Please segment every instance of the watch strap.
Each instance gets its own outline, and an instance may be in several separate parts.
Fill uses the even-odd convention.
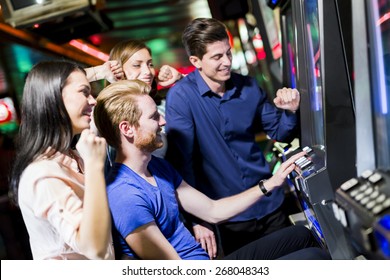
[[[265,196],[269,197],[272,193],[265,188],[264,183],[267,180],[260,180],[258,184],[259,187],[262,192]]]

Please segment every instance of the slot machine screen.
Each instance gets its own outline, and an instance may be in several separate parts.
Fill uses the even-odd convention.
[[[287,61],[284,63],[287,63],[287,68],[288,72],[287,75],[288,79],[289,87],[294,88],[296,88],[296,79],[297,81],[296,72],[297,71],[295,62],[296,58],[296,52],[294,38],[295,38],[294,33],[294,27],[292,15],[292,11],[291,9],[287,9],[285,13],[286,36],[286,43]]]
[[[323,149],[325,148],[324,126],[323,96],[321,58],[320,31],[319,33],[319,17],[318,4],[317,0],[306,0],[303,7],[304,11],[304,31],[306,39],[306,49],[308,78],[308,91],[310,102],[310,111],[311,125],[310,129],[311,141],[311,146]]]
[[[371,11],[370,14],[373,24],[370,25],[371,29],[369,33],[370,34],[373,47],[370,52],[370,56],[372,72],[372,82],[374,125],[374,133],[377,164],[377,168],[390,169],[390,94],[390,16],[390,5],[389,1],[381,1],[373,1],[369,7]]]

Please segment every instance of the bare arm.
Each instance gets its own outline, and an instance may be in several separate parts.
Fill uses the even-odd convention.
[[[85,191],[83,201],[83,214],[79,229],[78,228],[76,239],[81,252],[91,259],[103,259],[106,255],[111,233],[111,220],[106,191],[106,186],[104,176],[104,166],[106,142],[104,138],[98,137],[89,130],[84,130],[81,135],[76,147],[84,161],[85,175]]]
[[[264,195],[257,185],[247,190],[236,195],[217,200],[213,200],[189,185],[184,180],[181,185],[178,187],[177,192],[178,199],[184,210],[210,223],[218,223],[226,220],[244,211],[264,196]],[[264,183],[265,188],[269,191],[280,187],[289,173],[293,170],[295,166],[294,162],[305,154],[304,151],[293,156],[281,165],[276,174]]]
[[[124,75],[122,67],[118,61],[114,60],[112,61],[108,61],[100,65],[87,68],[83,69],[86,71],[86,75],[89,82],[91,82],[104,79],[112,83],[119,80],[123,79]]]
[[[127,236],[125,239],[127,243],[132,249],[141,259],[146,260],[176,260],[181,258],[179,256],[173,247],[168,241],[154,222],[152,222],[138,228]]]

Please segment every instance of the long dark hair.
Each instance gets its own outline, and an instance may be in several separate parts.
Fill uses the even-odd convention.
[[[47,61],[36,64],[32,69],[27,76],[24,88],[21,109],[21,123],[16,143],[16,156],[11,173],[10,184],[10,196],[17,205],[18,188],[20,177],[25,168],[39,156],[43,154],[50,147],[56,151],[63,152],[70,147],[72,139],[72,127],[70,118],[63,102],[62,91],[67,83],[69,75],[75,71],[81,71],[85,73],[82,67],[71,62],[63,61]]]

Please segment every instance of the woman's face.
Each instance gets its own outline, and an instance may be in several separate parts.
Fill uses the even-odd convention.
[[[70,117],[72,125],[73,135],[79,134],[85,129],[90,128],[91,117],[93,108],[96,104],[96,100],[94,98],[91,94],[91,88],[86,76],[83,72],[76,70],[69,75],[67,82],[62,92],[63,101],[66,109]]]
[[[126,76],[127,80],[132,80],[137,79],[142,81],[150,85],[151,85],[155,76],[155,71],[151,56],[148,50],[145,48],[138,51],[131,56],[123,65],[123,69]]]

